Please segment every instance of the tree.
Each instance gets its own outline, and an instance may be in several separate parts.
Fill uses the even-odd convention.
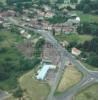
[[[16,11],[20,13],[23,13],[23,4],[21,3],[17,3],[16,6]]]
[[[9,78],[9,74],[4,71],[0,71],[0,81],[1,81],[5,80]]]
[[[54,27],[52,30],[53,36],[55,36],[55,32],[56,34]]]
[[[8,5],[12,5],[16,3],[16,4],[19,3],[27,3],[25,2],[29,3],[27,2],[32,2],[32,0],[6,0],[6,2]]]
[[[45,40],[42,38],[40,38],[37,42],[35,46],[35,53],[34,51],[35,57],[40,57],[44,43],[45,43]]]
[[[3,2],[0,2],[0,7],[2,8],[4,6]]]
[[[65,3],[64,2],[64,0],[57,0],[56,3],[61,4]]]
[[[78,4],[76,5],[76,9],[84,11],[84,9],[86,6],[86,5],[90,6],[91,1],[89,0],[81,0],[80,4]]]
[[[71,3],[77,3],[79,1],[77,0],[70,0]]]
[[[90,5],[86,4],[85,5],[83,9],[84,14],[85,13],[89,13],[91,10],[91,9]]]
[[[95,24],[91,23],[83,22],[85,23],[82,23],[78,26],[77,31],[79,34],[88,34],[98,36],[98,25],[94,23]]]
[[[88,64],[89,64],[98,68],[98,55],[92,54],[90,54],[90,58],[89,56],[87,60]]]
[[[21,99],[23,96],[23,90],[19,87],[18,87],[13,94],[13,96],[20,99],[21,100]]]

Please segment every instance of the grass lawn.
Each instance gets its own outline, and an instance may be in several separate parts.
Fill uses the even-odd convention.
[[[6,0],[0,0],[1,3],[2,1],[5,5]]]
[[[88,40],[91,40],[93,37],[89,35],[85,35],[73,34],[69,34],[71,35],[67,35],[66,38],[67,41],[71,42],[75,41],[79,43],[83,43]]]
[[[98,100],[98,84],[96,84],[92,85],[92,86],[85,89],[78,94],[76,96],[74,100]]]
[[[86,65],[84,66],[90,70],[97,71],[98,71],[98,68],[95,67],[83,62],[83,64]]]
[[[76,33],[72,33],[68,35],[66,35],[64,34],[55,36],[58,41],[62,41],[67,40],[65,41],[72,42],[83,43],[88,40],[91,40],[93,37],[90,35],[80,35]]]
[[[85,14],[80,11],[76,11],[77,15],[81,18],[81,22],[94,22],[98,23],[98,15]]]
[[[82,75],[74,66],[70,66],[66,68],[61,80],[59,84],[56,92],[59,93],[63,92],[69,88],[76,84],[81,80],[82,76]]]
[[[13,44],[19,41],[22,40],[20,35],[16,34],[17,33],[12,33],[9,31],[2,30],[1,32],[0,30],[0,47],[7,47],[5,48],[10,47],[13,45],[15,45]]]
[[[39,81],[35,79],[35,75],[34,70],[31,71],[25,74],[21,77],[20,76],[19,83],[22,89],[25,89],[27,91],[23,94],[28,98],[25,100],[29,100],[27,99],[32,100],[45,100],[49,92],[49,88],[48,84],[44,83],[42,83]]]

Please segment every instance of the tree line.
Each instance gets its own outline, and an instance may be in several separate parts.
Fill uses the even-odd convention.
[[[87,34],[91,35],[98,36],[98,24],[96,23],[92,23],[84,22],[82,23],[78,26],[77,31],[79,34]]]
[[[27,2],[32,2],[32,0],[6,0],[6,2],[8,5],[12,5],[16,3],[20,3]]]
[[[72,47],[75,47],[81,50],[82,52],[83,53],[79,56],[82,58],[85,58],[87,60],[85,62],[93,66],[98,68],[98,24],[96,23],[90,23],[84,22],[80,24],[77,29],[78,34],[84,35],[85,34],[92,35],[93,39],[88,41],[86,41],[83,43],[78,43],[75,41],[70,43],[68,47],[68,50],[71,50]]]
[[[39,63],[40,61],[40,59],[36,58],[31,59],[33,60],[26,59],[14,48],[0,48],[0,54],[2,58],[0,58],[0,81],[2,81],[8,79],[12,76],[13,73],[20,73],[31,69],[35,67],[35,65]],[[7,56],[4,56],[5,55]]]
[[[98,14],[98,0],[81,0],[80,4],[79,4],[76,6],[77,10],[80,10],[84,12],[85,13],[89,13]]]

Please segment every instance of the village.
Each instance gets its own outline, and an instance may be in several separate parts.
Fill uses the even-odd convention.
[[[0,12],[0,25],[3,27],[8,29],[8,31],[11,27],[11,23],[7,21],[10,19],[17,20],[18,20],[18,23],[22,25],[21,26],[29,27],[31,28],[50,31],[53,33],[55,32],[55,34],[61,34],[62,31],[64,35],[65,34],[74,34],[72,33],[76,32],[77,26],[78,26],[80,22],[80,18],[74,13],[71,13],[65,8],[64,7],[60,16],[62,16],[67,20],[65,21],[61,23],[55,22],[57,23],[52,23],[47,19],[51,19],[56,18],[53,16],[57,16],[55,12],[57,11],[53,10],[52,9],[51,7],[47,5],[43,5],[43,7],[39,8],[38,9],[38,5],[34,4],[33,7],[34,8],[27,9],[23,9],[22,15],[21,15],[16,11],[12,9],[7,9],[9,10]],[[41,66],[39,70],[38,69],[36,78],[42,80],[46,79],[46,75],[48,75],[47,77],[47,79],[50,79],[55,80],[51,78],[53,77],[55,78],[56,71],[55,70],[58,69],[60,56],[57,50],[50,43],[46,42],[43,48],[42,57],[42,61],[40,66]],[[26,39],[29,40],[31,39],[32,35],[28,33],[25,29],[19,28],[16,26],[15,26],[18,31],[19,31],[21,36]],[[32,43],[30,41],[28,42],[24,42],[27,46],[29,45],[28,49],[26,47],[25,49],[29,50],[27,54],[31,55],[32,49],[32,48],[30,49],[29,47],[32,47]],[[72,49],[72,54],[76,55],[76,56],[80,55],[81,51],[80,51],[75,48]],[[18,46],[20,49],[21,51],[21,46],[22,45]],[[49,72],[51,73],[47,73],[50,69],[52,71]],[[51,69],[55,69],[53,72]],[[24,54],[26,55],[25,52]],[[49,76],[50,74],[50,77],[48,77]],[[67,15],[67,19],[66,18]],[[60,21],[60,18],[59,19]],[[58,22],[58,19],[57,20]],[[24,45],[25,47],[25,44]],[[70,64],[70,61],[69,62]]]
[[[1,42],[1,47],[0,51],[1,53],[3,49],[5,53],[6,51],[5,47],[7,46],[8,51],[6,55],[10,54],[12,49],[15,54],[11,54],[12,58],[9,57],[5,59],[3,59],[7,62],[6,66],[13,58],[14,61],[17,60],[17,63],[15,67],[20,66],[15,69],[12,65],[10,70],[15,70],[14,72],[7,70],[8,71],[12,73],[10,74],[10,75],[14,77],[12,83],[9,82],[7,86],[2,89],[2,90],[8,88],[8,85],[13,86],[10,92],[8,92],[4,91],[5,95],[7,95],[8,99],[6,100],[15,100],[12,98],[19,98],[17,99],[22,98],[21,100],[32,100],[33,96],[35,100],[60,100],[58,99],[52,99],[50,98],[54,98],[55,94],[58,98],[58,95],[64,93],[62,92],[67,93],[66,91],[71,88],[71,87],[76,89],[74,86],[80,84],[82,89],[82,87],[87,83],[84,82],[91,80],[91,81],[95,79],[97,80],[95,73],[91,72],[89,75],[89,71],[81,64],[82,60],[86,62],[87,59],[84,54],[83,49],[82,49],[77,46],[81,46],[85,41],[93,39],[91,38],[93,37],[86,35],[90,38],[88,40],[84,39],[85,35],[78,34],[77,29],[81,23],[81,19],[77,13],[75,11],[75,5],[79,3],[82,0],[78,0],[78,2],[74,4],[72,4],[70,0],[65,0],[63,4],[59,5],[59,2],[56,6],[42,3],[41,7],[38,2],[33,3],[28,6],[25,7],[24,4],[17,5],[15,4],[11,7],[9,7],[5,10],[0,10],[0,28],[3,35],[4,32],[4,38],[7,37],[4,42]],[[14,39],[7,39],[12,35]],[[83,78],[83,75],[86,76],[85,73],[89,76]],[[13,91],[13,87],[15,88],[14,93]],[[94,78],[90,76],[95,75]],[[5,35],[7,34],[10,35],[10,36]],[[11,75],[14,73],[15,73],[15,75]],[[4,92],[0,91],[2,95],[2,93]],[[84,79],[82,82],[82,78]],[[10,78],[8,81],[11,80]],[[0,84],[1,86],[2,87],[2,84]],[[69,92],[72,93],[73,91]],[[16,58],[13,57],[16,56]],[[14,85],[15,83],[16,87]],[[20,7],[19,9],[17,8]],[[85,71],[87,70],[88,72]],[[19,89],[18,91],[16,90]]]

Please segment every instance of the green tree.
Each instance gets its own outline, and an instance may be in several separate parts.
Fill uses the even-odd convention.
[[[98,55],[90,54],[90,58],[89,56],[87,60],[88,64],[89,64],[93,66],[98,68]]]
[[[70,0],[71,3],[77,3],[79,1],[77,0]]]
[[[13,94],[13,96],[20,99],[21,100],[21,99],[23,96],[23,90],[19,87],[18,87]]]
[[[56,34],[54,27],[52,30],[53,36],[55,36],[55,32]]]
[[[40,57],[44,43],[45,43],[45,40],[42,38],[38,40],[35,46],[35,52],[34,53],[36,57]]]
[[[86,4],[85,5],[83,9],[84,14],[85,13],[89,13],[91,10],[91,9],[90,5]]]

